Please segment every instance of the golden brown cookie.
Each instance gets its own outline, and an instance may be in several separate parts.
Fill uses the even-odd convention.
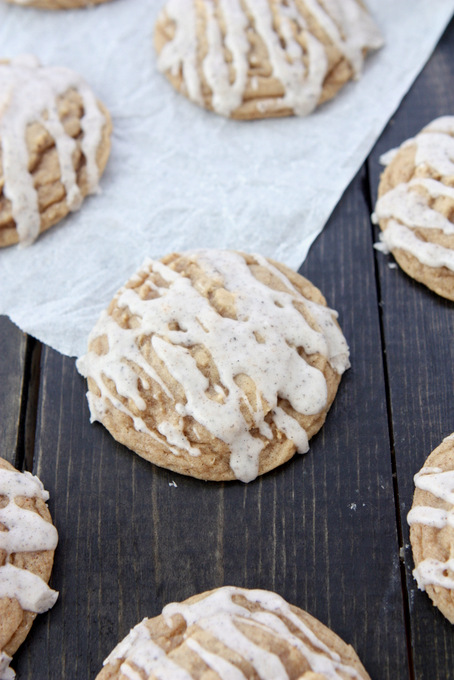
[[[370,680],[355,651],[322,623],[298,607],[289,604],[281,597],[273,592],[232,587],[222,587],[190,598],[181,603],[172,603],[163,608],[162,614],[152,619],[143,619],[110,654],[96,680],[118,680],[132,676],[146,680],[178,678],[204,678],[211,680],[226,678],[233,680],[255,680],[263,678],[287,678],[291,680],[322,680],[333,678]]]
[[[4,459],[0,458],[0,677],[13,678],[14,674],[8,666],[12,656],[26,637],[37,613],[43,613],[53,606],[59,594],[48,587],[58,537],[46,504],[48,495],[39,479],[28,473],[20,473]]]
[[[109,114],[80,76],[69,69],[58,67],[42,67],[35,58],[28,55],[9,61],[0,62],[0,246],[8,246],[20,241],[24,246],[32,243],[40,233],[46,230],[74,210],[79,208],[84,197],[97,191],[99,179],[106,165],[110,150],[111,121]]]
[[[417,135],[383,157],[383,161],[387,166],[381,177],[378,192],[378,200],[372,217],[382,230],[377,248],[385,252],[392,252],[396,260],[406,273],[438,294],[450,300],[454,300],[454,116],[446,116],[434,120]]]
[[[104,3],[109,0],[5,0],[10,3],[14,4],[52,10],[65,9],[72,9],[88,7]]]
[[[413,573],[421,590],[425,590],[433,602],[450,622],[454,624],[454,434],[451,434],[430,454],[421,470],[415,477],[415,492],[412,508],[408,516],[410,527],[410,538],[415,566]]]
[[[148,261],[115,296],[108,309],[101,316],[90,335],[87,354],[76,362],[78,369],[88,380],[88,398],[92,420],[100,420],[116,439],[155,464],[188,475],[207,480],[249,480],[287,461],[297,451],[306,452],[309,438],[321,428],[343,373],[349,365],[348,348],[336,320],[336,313],[327,308],[322,294],[308,281],[283,265],[252,255],[220,250],[202,250],[169,255],[160,261]]]
[[[302,0],[167,0],[157,20],[155,31],[155,45],[158,55],[158,66],[177,90],[199,105],[225,116],[246,120],[289,115],[307,115],[318,105],[332,98],[348,80],[359,77],[364,57],[368,51],[382,46],[381,34],[360,0],[335,0],[329,3]]]

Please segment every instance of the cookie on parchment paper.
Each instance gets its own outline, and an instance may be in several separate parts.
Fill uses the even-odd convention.
[[[9,61],[0,61],[0,246],[7,246],[19,242],[24,245],[32,243],[38,235],[59,221],[70,212],[79,208],[85,196],[95,193],[110,152],[111,119],[107,110],[96,98],[81,76],[65,67],[42,67],[34,56],[24,55]]]
[[[378,192],[378,199],[372,219],[381,227],[380,242],[376,247],[385,252],[391,252],[402,269],[410,276],[441,296],[454,301],[454,116],[443,116],[433,121],[414,137],[406,141],[398,148],[384,155],[383,161],[387,166],[381,177]]]
[[[335,0],[328,2],[302,0],[167,0],[158,18],[155,29],[155,46],[158,53],[158,66],[175,88],[197,104],[225,116],[240,119],[257,119],[278,116],[309,114],[320,104],[332,98],[347,81],[360,75],[365,55],[370,50],[379,48],[383,43],[380,32],[360,0]]]
[[[289,678],[301,680],[326,680],[336,678],[365,680],[369,678],[355,651],[326,626],[303,610],[288,603],[276,593],[263,590],[251,590],[226,586],[194,596],[181,603],[172,603],[163,608],[162,614],[152,619],[145,619],[135,627],[107,658],[96,680],[118,680],[125,677],[150,678],[209,678],[215,680],[228,677],[232,679]]]
[[[9,666],[12,656],[25,639],[37,614],[45,612],[53,606],[59,594],[47,586],[50,578],[58,536],[46,504],[49,496],[39,479],[28,473],[20,473],[4,459],[0,457],[0,678],[6,679],[14,678],[14,673]]]
[[[421,470],[415,477],[415,490],[413,504],[408,516],[410,527],[410,538],[415,566],[413,573],[421,590],[425,590],[433,602],[449,621],[454,624],[454,434],[451,434],[430,454]]]
[[[103,423],[115,439],[157,465],[198,478],[215,481],[238,479],[247,482],[289,460],[295,453],[308,451],[308,440],[322,427],[343,373],[349,366],[348,347],[336,320],[337,313],[328,308],[322,294],[311,283],[287,267],[260,256],[220,250],[201,250],[169,255],[159,261],[147,260],[139,271],[121,288],[90,334],[87,354],[76,362],[79,372],[88,379],[88,398],[92,419]]]
[[[34,7],[42,9],[54,10],[65,9],[72,9],[88,7],[101,4],[110,0],[5,0],[11,4]]]

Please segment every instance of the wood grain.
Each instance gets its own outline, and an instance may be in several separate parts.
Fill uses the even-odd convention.
[[[454,676],[454,637],[452,628],[414,585],[406,519],[413,492],[413,476],[442,437],[454,430],[453,307],[389,265],[392,259],[373,251],[377,235],[369,222],[380,171],[378,155],[410,136],[437,115],[454,112],[454,26],[452,22],[435,53],[381,137],[369,159],[351,183],[300,271],[322,290],[330,306],[339,311],[339,321],[350,344],[352,366],[343,379],[325,426],[311,442],[310,451],[248,485],[204,483],[153,466],[115,442],[101,425],[90,425],[83,378],[78,375],[73,360],[27,340],[8,320],[0,318],[3,358],[0,364],[0,413],[4,448],[30,465],[29,452],[33,446],[33,468],[51,494],[49,506],[60,535],[51,585],[61,592],[53,611],[37,618],[30,634],[14,660],[18,680],[91,680],[112,648],[143,617],[156,615],[166,603],[224,584],[271,589],[313,614],[354,646],[373,680],[451,680]]]
[[[51,585],[60,591],[60,599],[51,614],[38,621],[28,645],[16,658],[19,677],[34,677],[40,658],[48,658],[45,678],[93,678],[113,646],[143,617],[156,615],[166,603],[224,584],[272,589],[316,616],[355,646],[373,678],[407,678],[406,650],[386,406],[371,237],[361,175],[357,177],[307,261],[303,271],[322,289],[331,305],[339,310],[341,324],[352,347],[352,369],[346,374],[324,429],[314,438],[310,452],[250,484],[233,483],[221,484],[205,483],[156,468],[117,444],[100,425],[90,425],[83,380],[76,372],[74,362],[49,349],[44,350],[34,469],[51,493],[50,508],[61,536]],[[358,291],[357,276],[363,281]]]
[[[389,405],[391,418],[392,448],[394,453],[399,510],[405,559],[406,585],[410,616],[409,633],[411,644],[411,657],[416,680],[445,680],[454,677],[454,635],[452,627],[432,605],[428,597],[418,590],[411,573],[413,567],[406,516],[411,506],[414,489],[413,476],[422,466],[429,453],[454,429],[454,304],[441,298],[410,278],[398,268],[392,268],[393,257],[376,254],[381,296],[383,333],[386,350],[386,368],[389,387]],[[377,144],[369,160],[372,194],[372,199],[375,203],[380,167],[379,156],[418,132],[425,125],[440,115],[454,115],[454,93],[451,85],[454,81],[454,22],[451,22],[437,49]]]
[[[26,366],[26,351],[27,337],[6,317],[0,315],[0,345],[2,352],[2,358],[0,362],[0,396],[1,442],[0,456],[4,458],[14,465],[18,465],[20,461],[22,443],[21,412]]]

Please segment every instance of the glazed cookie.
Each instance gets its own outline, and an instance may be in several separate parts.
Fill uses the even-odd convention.
[[[308,115],[318,105],[332,98],[347,81],[360,75],[364,57],[369,50],[379,48],[383,43],[381,34],[360,0],[332,0],[328,3],[320,0],[167,0],[157,20],[155,31],[155,46],[158,53],[158,67],[167,77],[175,88],[197,104],[225,116],[240,119],[253,119],[291,115]]]
[[[0,62],[0,246],[7,246],[19,242],[24,245],[32,243],[40,233],[46,230],[74,210],[79,208],[84,197],[97,191],[99,178],[106,165],[110,150],[111,119],[107,111],[80,76],[64,67],[42,67],[35,58],[27,55],[7,62]]]
[[[10,3],[14,4],[52,10],[65,9],[71,9],[89,7],[107,2],[109,0],[5,0]]]
[[[237,478],[246,482],[290,459],[296,451],[307,452],[309,438],[320,429],[335,395],[342,373],[349,367],[348,348],[333,311],[327,308],[323,296],[310,282],[284,266],[261,257],[220,250],[203,250],[170,255],[159,261],[149,260],[115,296],[108,309],[101,315],[89,338],[88,353],[77,361],[78,370],[88,379],[88,398],[92,419],[102,422],[117,440],[159,466],[206,480],[229,480]]]
[[[445,116],[435,120],[427,126],[415,137],[406,141],[396,150],[392,150],[381,159],[387,166],[381,177],[378,192],[379,196],[372,219],[381,227],[380,242],[376,247],[386,253],[391,252],[399,264],[406,273],[438,294],[450,300],[454,300],[454,116]]]
[[[408,515],[408,522],[410,526],[410,539],[415,565],[413,573],[421,590],[426,590],[433,602],[450,622],[454,624],[454,434],[450,434],[430,455],[421,470],[415,477],[415,492],[412,508]]]
[[[162,614],[152,619],[143,619],[110,654],[96,680],[117,680],[134,677],[138,680],[171,679],[190,680],[194,678],[245,680],[267,679],[312,680],[370,679],[353,648],[345,643],[332,631],[306,612],[290,604],[273,592],[230,587],[223,587],[190,598],[182,603],[172,603],[163,608]]]
[[[39,479],[26,472],[20,473],[4,459],[0,458],[0,679],[7,680],[16,677],[9,665],[12,656],[26,637],[37,613],[43,613],[53,606],[59,594],[49,588],[48,583],[53,563],[54,552],[58,538],[56,529],[53,525],[46,503],[49,496]]]

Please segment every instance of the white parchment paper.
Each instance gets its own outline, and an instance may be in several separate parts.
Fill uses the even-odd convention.
[[[201,109],[177,94],[157,70],[152,38],[155,19],[162,4],[161,0],[113,0],[92,9],[52,12],[4,4],[0,1],[0,56],[8,58],[24,52],[36,54],[44,65],[65,65],[81,73],[111,112],[114,125],[111,157],[101,182],[102,192],[86,200],[81,209],[44,234],[29,248],[14,247],[0,250],[0,313],[7,314],[22,329],[66,355],[83,355],[89,330],[114,293],[148,256],[155,258],[172,251],[200,247],[235,248],[270,256],[297,269],[347,186],[432,51],[454,11],[454,0],[368,0],[368,5],[384,35],[387,45],[367,59],[361,80],[347,85],[335,99],[308,117],[248,122],[230,121]]]

